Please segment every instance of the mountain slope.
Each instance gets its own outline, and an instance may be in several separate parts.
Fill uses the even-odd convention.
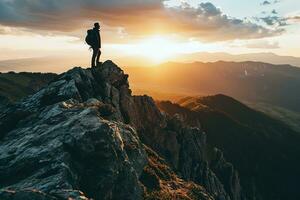
[[[37,72],[51,72],[60,73],[70,68],[68,66],[85,66],[90,64],[86,58],[90,55],[87,51],[75,54],[74,56],[74,52],[65,54],[61,53],[58,55],[49,56],[45,57],[37,57],[16,59],[4,60],[0,60],[0,72],[14,71],[18,72],[22,71]],[[216,62],[220,61],[235,62],[244,62],[251,61],[268,63],[276,65],[291,65],[295,66],[300,67],[300,58],[291,56],[283,56],[272,53],[266,53],[262,52],[258,53],[242,54],[235,54],[235,55],[222,52],[211,53],[207,52],[197,52],[199,53],[182,54],[178,54],[171,57],[169,61],[174,62],[184,63],[197,62]],[[130,66],[134,67],[139,66],[145,66],[150,67],[156,64],[156,62],[148,56],[144,56],[140,55],[138,58],[134,55],[130,56],[123,56],[117,55],[112,59],[117,63],[121,63],[125,66]]]
[[[22,98],[34,93],[41,89],[42,87],[52,80],[57,76],[56,74],[48,73],[44,74],[40,73],[25,73],[27,72],[17,73],[11,72],[9,73],[0,73],[0,99],[3,99],[2,101],[0,100],[0,104],[9,103],[11,103],[21,99]]]
[[[282,65],[287,64],[295,66],[300,67],[300,59],[299,57],[287,56],[283,56],[277,55],[273,53],[265,53],[261,52],[261,53],[239,54],[235,55],[222,52],[216,53],[200,52],[198,53],[186,54],[182,55],[178,55],[175,60],[177,62],[193,62],[197,61],[206,62],[210,62],[225,61],[232,62],[230,61],[238,62],[242,62],[251,61],[269,63],[277,65]]]
[[[281,122],[271,118],[262,113],[255,111],[235,100],[229,97],[222,95],[218,95],[201,98],[188,97],[181,100],[176,104],[168,102],[161,102],[157,104],[162,110],[171,115],[180,114],[184,122],[190,125],[203,128],[207,134],[207,141],[209,145],[215,146],[223,151],[225,156],[235,167],[239,173],[241,178],[241,183],[248,199],[298,199],[300,195],[297,188],[298,177],[300,177],[300,163],[298,159],[300,152],[300,135]]]
[[[167,100],[174,98],[178,99],[178,96],[187,96],[216,94],[220,93],[228,95],[253,105],[263,104],[282,108],[294,112],[300,112],[299,102],[300,98],[298,90],[300,86],[300,69],[286,65],[273,65],[265,63],[253,62],[243,62],[239,63],[231,62],[204,63],[199,62],[190,64],[182,63],[170,63],[152,68],[138,67],[127,67],[125,70],[130,76],[131,85],[135,94],[151,94],[154,98]],[[55,76],[54,74],[24,73],[4,73],[0,75],[0,104],[6,102],[14,101],[34,92],[48,82]],[[30,85],[21,83],[22,79],[29,81]],[[38,82],[31,84],[30,80]]]
[[[177,118],[167,116],[160,112],[153,99],[147,96],[132,96],[129,88],[128,77],[120,68],[110,61],[106,61],[102,66],[90,69],[75,68],[65,73],[60,75],[36,93],[0,111],[0,199],[23,199],[123,199],[196,199],[211,200],[215,199],[236,200],[243,200],[243,192],[239,182],[238,172],[220,153],[217,149],[210,152],[210,159],[214,160],[218,169],[217,174],[208,166],[206,135],[201,129],[187,126]]]
[[[135,67],[137,68],[126,68],[126,72],[130,75],[130,80],[135,87],[140,90],[156,91],[180,94],[180,93],[187,94],[191,96],[198,95],[211,95],[220,93],[231,96],[240,100],[255,103],[266,103],[272,105],[283,107],[290,110],[300,112],[299,102],[300,100],[300,93],[297,92],[300,85],[300,69],[287,65],[273,65],[265,63],[255,62],[223,62],[207,63],[197,62],[195,63],[169,63],[151,68]]]

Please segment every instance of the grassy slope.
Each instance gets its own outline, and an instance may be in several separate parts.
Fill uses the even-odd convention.
[[[202,186],[198,185],[193,182],[189,181],[185,181],[177,176],[171,169],[167,164],[165,160],[158,156],[156,153],[146,146],[145,147],[146,151],[148,155],[148,165],[146,165],[140,178],[141,183],[144,187],[144,199],[147,200],[174,200],[172,199],[179,200],[190,200],[194,199],[201,200],[214,200],[206,191]]]

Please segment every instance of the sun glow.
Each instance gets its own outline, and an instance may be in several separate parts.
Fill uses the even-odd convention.
[[[202,43],[198,41],[194,41],[193,39],[185,39],[176,35],[154,35],[138,40],[132,41],[131,43],[113,44],[109,44],[106,49],[112,52],[120,52],[115,55],[123,55],[119,57],[135,60],[143,60],[145,64],[150,65],[162,63],[175,60],[181,56],[185,54],[189,54],[206,51],[207,52],[215,52],[220,51],[224,48],[222,44],[212,43]]]
[[[125,54],[133,56],[138,56],[154,64],[157,63],[164,62],[176,55],[176,50],[178,47],[178,45],[174,39],[170,37],[166,37],[158,35],[157,35],[139,40],[130,44],[120,44],[110,45],[110,47],[112,47],[117,50],[120,50]]]
[[[138,50],[137,54],[139,54],[143,56],[148,58],[153,59],[154,62],[158,62],[165,61],[174,55],[174,49],[175,43],[168,38],[166,38],[162,36],[153,36],[142,41],[138,44],[137,45],[137,50]]]

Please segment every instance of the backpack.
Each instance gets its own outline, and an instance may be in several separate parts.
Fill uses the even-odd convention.
[[[94,41],[94,37],[93,30],[91,29],[87,31],[87,34],[85,40],[88,45],[92,46]]]

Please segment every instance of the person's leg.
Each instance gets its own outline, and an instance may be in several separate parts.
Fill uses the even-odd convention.
[[[97,51],[97,63],[95,64],[98,64],[100,59],[101,53],[100,49],[99,48]]]
[[[98,51],[98,50],[93,48],[93,52],[91,62],[91,67],[95,67],[96,65],[95,61]]]

